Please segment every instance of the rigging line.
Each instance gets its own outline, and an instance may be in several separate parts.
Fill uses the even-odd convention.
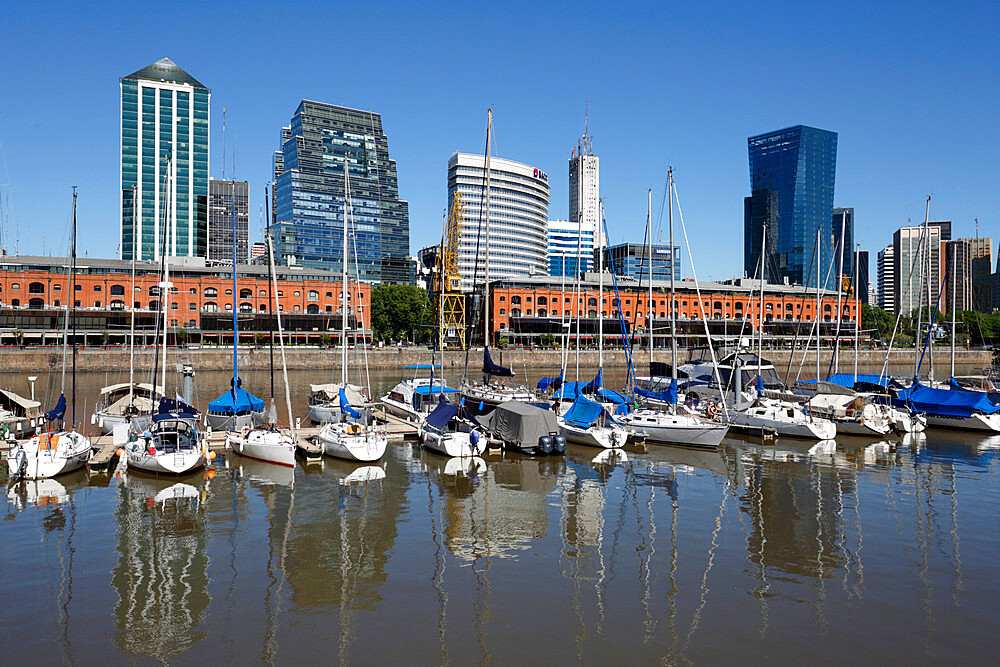
[[[819,335],[819,327],[821,314],[819,310],[823,303],[824,297],[818,297],[818,307],[814,318],[813,327],[810,328],[810,339],[813,331],[817,331],[817,338]],[[797,383],[801,374],[806,358],[810,351],[808,344],[804,349],[795,381]],[[823,283],[828,286],[836,256],[834,252],[831,257],[826,276]],[[817,355],[820,353],[817,350]]]
[[[795,335],[788,359],[788,363],[786,367],[785,380],[789,377],[791,367],[794,357],[794,351],[798,343],[801,331],[802,319],[805,301],[805,296],[799,301],[798,308],[798,320],[795,329]],[[808,284],[815,266],[815,253],[810,253],[810,261],[809,268],[806,275],[806,284]]]
[[[880,380],[887,376],[889,359],[897,333],[903,314],[902,303],[897,303],[896,308],[897,312],[893,330],[887,350],[882,369],[879,376]],[[912,280],[913,274],[918,265],[918,261],[911,259],[910,270],[907,279],[907,284],[911,284]],[[925,235],[921,233],[916,254],[918,257],[922,256],[922,250],[924,245]]]
[[[483,172],[483,193],[480,197],[479,213],[477,223],[475,253],[473,263],[473,274],[471,284],[474,305],[474,296],[479,276],[479,267],[480,247],[483,229],[484,207],[487,215],[489,210],[485,192],[487,176],[485,155],[489,145],[490,124],[488,120],[487,127],[487,136],[484,140],[484,146],[483,151],[484,155]],[[481,308],[474,308],[472,316],[468,317],[467,328],[469,340],[466,346],[465,365],[462,378],[463,384],[467,379],[471,348],[471,336],[475,331],[477,319],[482,319],[480,312]],[[486,294],[488,287],[484,287],[484,298],[488,298]],[[489,251],[489,242],[487,238],[487,255]],[[456,192],[458,189],[458,184],[456,179]],[[484,344],[489,342],[486,337]]]

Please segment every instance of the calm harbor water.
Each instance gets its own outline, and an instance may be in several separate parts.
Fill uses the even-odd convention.
[[[565,458],[537,459],[499,454],[467,465],[423,452],[412,443],[392,445],[379,466],[360,466],[328,459],[321,465],[281,469],[232,456],[219,456],[211,471],[180,479],[74,475],[9,488],[0,531],[0,642],[7,663],[262,661],[457,663],[746,662],[748,658],[803,662],[992,663],[1000,646],[1000,529],[1000,440],[932,431],[924,435],[880,442],[844,438],[835,444],[727,439],[717,453],[656,446],[628,448],[623,455],[570,445]],[[198,398],[202,405],[229,384],[225,373],[198,375]],[[305,415],[305,383],[318,379],[298,372],[292,376],[296,414]],[[93,397],[106,376],[80,375],[77,393]],[[266,397],[267,373],[245,376],[245,386]],[[382,373],[372,382],[382,388],[399,376]]]

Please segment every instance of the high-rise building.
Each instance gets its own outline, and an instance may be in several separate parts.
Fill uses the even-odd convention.
[[[877,263],[878,307],[892,313],[896,313],[895,288],[895,254],[894,245],[890,244],[878,252]]]
[[[768,226],[768,235],[775,234],[775,263],[779,277],[795,284],[805,284],[815,248],[817,231],[821,229],[825,238],[821,244],[820,269],[828,266],[832,253],[828,233],[833,205],[838,135],[834,132],[800,125],[776,131],[749,137],[748,146],[751,192],[756,194],[763,190],[775,192],[777,211],[776,230]],[[762,219],[752,209],[745,218]],[[755,237],[747,235],[745,243]]]
[[[765,255],[765,269],[764,273],[767,283],[782,283],[778,262],[776,237],[778,229],[778,194],[774,190],[764,188],[753,190],[752,195],[744,199],[744,275],[755,278],[760,276],[761,248],[762,239],[766,236],[767,248]]]
[[[379,114],[316,102],[303,100],[296,110],[288,127],[282,129],[282,150],[274,156],[275,187],[273,236],[277,255],[282,261],[326,270],[340,271],[343,257],[345,162],[349,165],[352,231],[349,238],[350,272],[354,272],[354,257],[356,252],[358,273],[363,282],[407,283],[410,279],[408,202],[399,199],[396,164],[389,156],[388,143]]]
[[[531,274],[547,274],[549,185],[547,174],[530,165],[490,156],[489,244],[489,268],[491,280]],[[447,186],[449,211],[456,192],[461,194],[463,205],[462,235],[457,255],[463,290],[469,290],[484,279],[487,244],[485,188],[485,155],[456,152],[449,158]]]
[[[599,177],[599,158],[593,155],[591,137],[585,133],[579,142],[577,147],[571,151],[569,162],[569,214],[568,221],[573,224],[582,223],[585,229],[597,230],[600,224]]]
[[[234,209],[234,198],[235,202],[236,253],[237,264],[246,263],[248,259],[249,215],[249,185],[247,181],[227,181],[210,178],[209,187],[208,259],[212,262],[232,264],[234,251],[233,245]]]
[[[968,239],[970,246],[970,275],[972,287],[971,309],[981,312],[991,312],[991,279],[992,257],[992,237],[982,237],[980,238]]]
[[[267,248],[265,243],[261,242],[255,242],[250,247],[250,263],[253,264],[267,261]]]
[[[120,247],[122,259],[157,259],[161,253],[161,244],[166,244],[166,253],[172,256],[205,257],[207,252],[209,157],[209,89],[169,59],[165,58],[121,79]]]
[[[649,247],[642,244],[625,243],[612,246],[604,246],[604,269],[620,276],[628,276],[649,285],[650,261]],[[672,253],[669,245],[652,244],[652,280],[670,280],[672,271],[675,281],[681,280],[680,247],[675,245]]]
[[[1000,309],[1000,253],[998,253],[998,257],[996,267],[991,279],[991,307],[994,311]]]
[[[941,283],[940,263],[942,227],[929,225],[926,234],[923,226],[902,227],[894,233],[893,241],[894,251],[894,299],[899,312],[909,315],[922,305],[925,307],[937,298],[938,287]],[[928,295],[928,281],[931,287]]]
[[[929,221],[928,224],[931,227],[935,227],[939,229],[940,240],[944,242],[952,240],[952,229],[951,231],[952,224],[950,220],[943,220],[941,221]]]
[[[868,251],[859,251],[857,255],[858,265],[858,288],[861,302],[867,305],[873,305],[869,299],[869,286],[870,272],[869,255]],[[850,280],[854,280],[853,273]],[[852,256],[852,263],[854,258]]]
[[[854,273],[855,246],[854,221],[854,208],[833,208],[831,227],[832,248],[841,249],[843,254],[842,259],[842,275],[853,281]],[[842,229],[844,237],[841,242],[841,235]],[[835,271],[838,266],[834,266]]]
[[[952,302],[957,311],[972,310],[972,250],[970,240],[965,238],[941,242],[944,281],[941,287],[941,295],[939,301],[939,308],[941,313],[949,313],[952,309]],[[937,300],[936,287],[934,296]]]
[[[575,276],[583,272],[590,271],[594,265],[595,250],[598,244],[597,225],[588,225],[583,219],[579,222],[571,220],[549,220],[548,225],[548,272],[550,276]]]

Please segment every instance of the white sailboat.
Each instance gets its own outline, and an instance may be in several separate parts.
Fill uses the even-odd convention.
[[[341,372],[341,387],[338,393],[339,410],[343,413],[345,421],[323,424],[315,440],[327,455],[344,459],[359,461],[376,461],[384,455],[387,445],[387,437],[384,430],[371,423],[368,414],[364,417],[351,406],[344,389],[347,385],[348,373],[347,329],[349,304],[347,287],[349,254],[348,237],[348,230],[351,223],[351,201],[349,183],[349,165],[345,156],[343,163],[345,186],[345,194],[343,220],[342,299]]]
[[[430,451],[449,457],[466,457],[481,456],[487,448],[486,437],[468,421],[460,416],[462,411],[461,406],[444,403],[439,403],[437,408],[423,421],[418,432],[423,446]]]
[[[273,341],[269,336],[270,359],[270,395],[272,410],[267,423],[254,427],[247,426],[239,432],[227,432],[227,447],[242,456],[280,465],[294,467],[295,463],[296,439],[291,405],[280,311],[277,301],[277,287],[274,266],[273,240],[267,232],[265,236],[268,248],[270,290],[273,294],[270,304],[277,321],[278,334],[289,426],[285,429],[277,425],[274,407],[274,374]]]
[[[75,424],[76,373],[75,302],[71,295],[67,302],[63,341],[61,393],[56,407],[44,416],[50,422],[63,419],[67,407],[65,394],[66,360],[70,320],[73,319],[72,399],[71,428],[35,435],[26,441],[15,442],[6,455],[7,469],[12,479],[27,479],[32,480],[49,478],[76,470],[85,465],[92,453],[92,444],[89,438],[72,428]],[[74,185],[70,251],[69,295],[75,294],[76,244],[76,211],[77,193]]]
[[[676,316],[674,305],[675,282],[674,271],[671,270],[669,305],[671,332],[671,380],[667,393],[634,388],[635,393],[647,401],[656,401],[666,405],[666,409],[644,408],[619,417],[620,422],[633,433],[645,437],[646,441],[651,443],[713,448],[718,446],[729,430],[726,424],[707,420],[698,415],[683,409],[678,409],[677,381]],[[651,189],[648,193],[647,225],[649,286],[648,303],[649,359],[651,373],[654,366],[653,358],[654,342],[654,310],[652,261]],[[672,168],[668,168],[668,201],[669,241],[672,254],[674,249],[673,228],[673,186]]]

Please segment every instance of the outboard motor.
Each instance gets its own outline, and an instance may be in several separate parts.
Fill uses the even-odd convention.
[[[12,481],[23,479],[25,477],[27,465],[27,457],[23,448],[18,450],[15,456],[15,463],[14,470],[11,471],[10,477]]]
[[[553,437],[546,435],[540,437],[538,441],[537,451],[539,455],[546,456],[553,454]]]
[[[474,429],[469,432],[469,439],[472,451],[475,455],[479,455],[482,451],[479,445],[481,437],[479,433]]]
[[[559,455],[565,454],[567,444],[567,440],[564,434],[557,434],[552,437],[553,441],[553,453]]]

